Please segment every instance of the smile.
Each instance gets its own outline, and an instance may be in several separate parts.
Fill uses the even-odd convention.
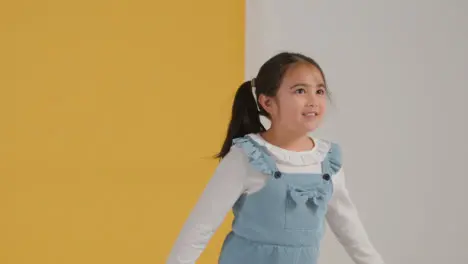
[[[319,114],[316,112],[311,112],[307,113],[303,113],[304,116],[316,116]]]

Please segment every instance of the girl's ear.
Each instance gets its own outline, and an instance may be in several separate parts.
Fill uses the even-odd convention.
[[[272,112],[273,102],[273,98],[267,96],[263,94],[260,94],[258,100],[259,105],[260,105],[270,116]]]

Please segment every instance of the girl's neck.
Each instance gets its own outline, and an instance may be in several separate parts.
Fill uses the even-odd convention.
[[[310,151],[315,147],[315,143],[312,139],[308,134],[300,134],[285,130],[271,128],[266,131],[260,134],[262,138],[271,144],[289,151],[295,151],[299,152],[304,151]]]

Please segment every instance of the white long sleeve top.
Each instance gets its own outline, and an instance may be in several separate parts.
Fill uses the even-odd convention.
[[[225,217],[239,197],[244,194],[252,194],[262,189],[266,182],[268,176],[252,168],[245,153],[240,148],[233,146],[230,151],[221,161],[186,221],[167,259],[167,264],[194,264],[202,253],[212,236],[221,224]],[[355,206],[351,199],[345,184],[345,176],[343,166],[332,178],[334,191],[328,206],[326,218],[328,224],[338,240],[356,264],[384,264],[383,260],[372,244],[362,224]],[[315,173],[322,173],[321,163],[325,158],[331,145],[328,141],[312,138],[315,143],[313,150],[299,152],[287,150],[271,144],[266,141],[258,134],[250,134],[249,136],[266,149],[276,162],[278,169],[283,172],[298,173],[302,172]]]

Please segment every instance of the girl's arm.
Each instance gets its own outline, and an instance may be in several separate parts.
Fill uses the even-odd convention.
[[[327,215],[327,221],[331,229],[339,241],[356,264],[383,264],[384,262],[380,255],[372,245],[360,219],[355,206],[351,199],[347,189],[345,185],[345,181],[343,168],[334,176],[334,192],[329,204]]]
[[[245,190],[244,180],[246,176],[245,154],[238,147],[232,147],[230,152],[222,159],[193,209],[185,223],[171,251],[166,263],[169,264],[194,264],[205,248],[214,233],[220,225],[229,211],[240,196]]]

